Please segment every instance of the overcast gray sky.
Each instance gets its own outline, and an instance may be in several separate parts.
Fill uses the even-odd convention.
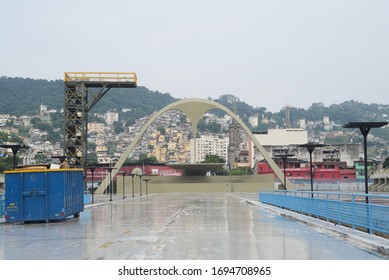
[[[270,111],[277,111],[286,105],[307,108],[314,102],[323,102],[326,106],[352,99],[360,102],[389,104],[389,1],[385,0],[181,0],[130,0],[126,1],[72,0],[63,1],[49,0],[0,0],[1,23],[0,52],[0,76],[48,79],[62,79],[65,71],[128,71],[137,73],[139,84],[150,89],[168,93],[177,98],[216,98],[224,94],[232,94],[251,105],[265,107]]]

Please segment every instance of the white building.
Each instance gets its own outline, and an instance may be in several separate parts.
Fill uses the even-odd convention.
[[[0,114],[0,126],[5,126],[7,122],[10,118],[11,116],[8,114]]]
[[[289,128],[287,129],[269,129],[267,132],[254,134],[257,140],[264,146],[280,146],[297,145],[304,144],[308,142],[308,131],[300,128]]]
[[[324,116],[323,119],[324,130],[327,131],[332,130],[333,126],[331,121],[330,123],[330,119],[329,116]]]
[[[299,122],[299,128],[304,129],[306,129],[306,120],[304,119],[300,119]]]
[[[254,115],[249,117],[249,121],[248,119],[250,125],[253,127],[258,127],[258,114],[256,114]]]
[[[106,112],[105,116],[105,120],[108,125],[112,125],[115,122],[119,120],[119,114],[117,112],[113,112],[109,111],[107,112]]]
[[[259,141],[269,155],[272,157],[276,154],[278,154],[281,152],[288,151],[290,146],[295,146],[304,144],[308,143],[308,133],[306,130],[299,128],[290,128],[286,129],[269,129],[268,131],[261,133],[254,133],[255,138]],[[256,161],[263,160],[263,156],[259,153],[258,149],[255,149],[253,144],[250,140],[251,148],[249,148],[250,157],[253,158],[252,167]],[[252,156],[251,156],[253,152],[255,154]]]
[[[254,134],[269,155],[273,157],[281,153],[287,152],[294,155],[294,158],[309,161],[309,154],[307,148],[298,146],[300,145],[308,143],[308,135],[306,130],[298,129],[279,129],[277,130],[269,130],[268,133],[260,134]],[[346,163],[348,167],[353,167],[355,161],[359,160],[360,156],[358,153],[358,144],[350,144],[344,145],[340,144],[338,145],[331,145],[320,148],[316,148],[313,152],[312,156],[313,160],[319,162],[330,159],[339,160]],[[254,161],[259,161],[263,160],[263,156],[259,153],[258,149],[255,149]]]
[[[88,131],[91,133],[95,132],[96,133],[103,133],[105,128],[103,123],[92,122],[87,124]]]
[[[203,161],[207,155],[217,155],[223,158],[227,162],[228,151],[229,139],[227,138],[221,138],[221,139],[216,136],[206,135],[196,139],[196,148],[194,144],[195,143],[194,139],[190,139],[191,159],[191,163],[195,163]]]
[[[47,113],[47,109],[48,109],[47,105],[41,104],[40,107],[40,114],[44,114]]]

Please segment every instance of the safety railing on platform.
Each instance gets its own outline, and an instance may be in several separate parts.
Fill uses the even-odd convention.
[[[2,219],[4,217],[5,213],[5,196],[0,194],[0,219]]]
[[[93,82],[91,81],[98,82],[120,82],[118,83],[127,82],[132,82],[136,83],[137,81],[137,77],[135,72],[65,72],[64,75],[64,81],[67,82],[75,82],[84,81]]]
[[[322,192],[300,191],[276,191],[271,190],[260,192],[259,197],[260,202],[266,203],[272,205],[325,220],[350,227],[356,229],[378,234],[389,234],[389,195],[368,194],[356,193]]]

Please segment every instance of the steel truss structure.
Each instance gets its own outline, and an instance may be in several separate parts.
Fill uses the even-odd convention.
[[[87,159],[87,139],[88,133],[87,129],[88,119],[88,114],[97,102],[112,88],[137,88],[137,78],[135,73],[131,72],[64,72],[65,96],[65,147],[64,156],[69,160],[69,165],[85,169],[86,171]]]

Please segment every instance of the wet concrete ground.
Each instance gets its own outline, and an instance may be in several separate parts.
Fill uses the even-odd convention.
[[[70,260],[95,259],[118,260],[126,259],[131,260],[225,260],[245,259],[284,260],[353,260],[388,259],[384,257],[357,246],[340,238],[335,238],[309,226],[285,218],[260,206],[257,193],[168,193],[129,198],[113,197],[113,202],[109,202],[109,196],[95,196],[95,205],[88,205],[78,219],[70,218],[60,222],[47,223],[32,223],[20,225],[0,223],[0,259],[25,260],[35,259]]]

